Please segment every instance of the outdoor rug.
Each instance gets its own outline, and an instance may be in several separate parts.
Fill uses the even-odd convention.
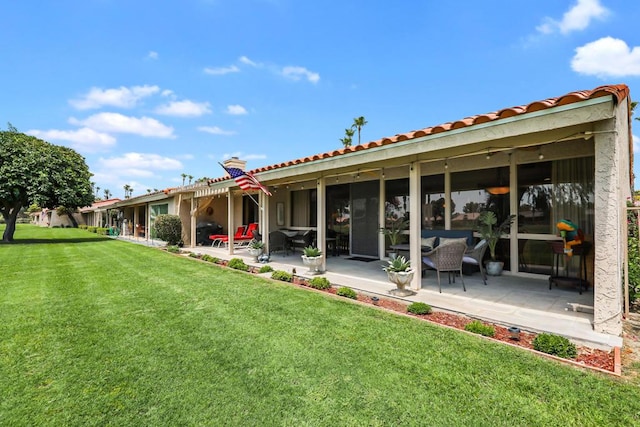
[[[379,260],[375,258],[371,258],[358,256],[353,256],[355,257],[350,257],[346,259],[350,260],[354,260],[366,262],[379,261]]]

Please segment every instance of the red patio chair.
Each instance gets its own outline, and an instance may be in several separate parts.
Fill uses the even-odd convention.
[[[229,239],[228,235],[223,234],[219,234],[217,235],[210,235],[209,237],[212,241],[212,248],[215,244],[216,247],[220,247],[223,243],[227,243]],[[245,226],[239,226],[236,231],[234,235],[234,239],[237,239],[243,236],[245,230]]]
[[[239,237],[234,237],[234,241],[239,245],[237,246],[244,246],[248,245],[251,240],[254,239],[254,231],[257,231],[258,227],[258,223],[250,223],[245,232]]]

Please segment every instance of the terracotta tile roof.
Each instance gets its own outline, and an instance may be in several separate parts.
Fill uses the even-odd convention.
[[[95,202],[90,206],[81,208],[80,210],[81,212],[92,211],[101,207],[110,205],[120,201],[120,199],[118,198],[114,198],[112,199],[102,200]]]
[[[629,87],[623,84],[601,86],[594,89],[571,92],[562,96],[533,102],[526,105],[512,107],[489,113],[468,117],[463,119],[392,136],[361,144],[309,156],[302,158],[254,169],[248,172],[254,174],[295,165],[338,156],[426,136],[463,128],[525,114],[596,98],[613,95],[616,104],[629,96]],[[209,180],[209,184],[228,180],[230,177],[226,176]]]

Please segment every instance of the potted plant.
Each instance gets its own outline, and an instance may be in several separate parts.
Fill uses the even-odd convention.
[[[251,240],[248,246],[248,251],[251,256],[253,256],[255,261],[258,261],[258,257],[263,253],[264,246],[264,242],[254,239],[252,240]]]
[[[495,276],[500,275],[504,266],[504,262],[497,260],[495,250],[496,252],[496,246],[501,236],[509,231],[511,225],[515,219],[515,215],[510,215],[498,225],[498,220],[496,214],[491,211],[484,211],[478,216],[479,230],[481,238],[486,240],[489,248],[491,260],[486,263],[486,270],[487,274]]]
[[[399,243],[403,232],[409,225],[408,221],[403,218],[388,217],[386,221],[386,227],[380,231],[382,231],[389,238],[391,250],[389,252],[389,257],[393,259],[396,257],[397,253],[393,247]]]
[[[392,294],[398,296],[406,296],[411,295],[414,293],[405,287],[410,284],[414,276],[414,271],[411,267],[410,261],[403,256],[398,257],[395,257],[387,261],[389,264],[382,269],[387,272],[389,281],[396,284],[397,288],[391,291]]]
[[[319,267],[322,265],[323,260],[323,256],[319,248],[312,246],[308,246],[303,249],[303,254],[302,256],[303,264],[309,266],[309,273],[314,274],[320,273]]]

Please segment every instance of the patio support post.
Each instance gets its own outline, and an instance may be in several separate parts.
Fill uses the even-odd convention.
[[[196,239],[196,233],[197,213],[198,201],[192,193],[190,208],[190,220],[191,224],[190,229],[190,247],[195,248],[197,244]]]
[[[260,211],[259,230],[262,236],[262,240],[265,244],[268,240],[269,229],[270,213],[270,197],[261,191],[259,195]]]
[[[322,258],[322,263],[319,269],[321,271],[326,271],[326,261],[327,257],[326,244],[326,228],[327,224],[326,217],[326,181],[324,177],[317,178],[317,222],[316,231],[317,247],[321,250],[324,255]]]
[[[593,244],[595,265],[593,289],[594,295],[594,330],[597,332],[620,336],[622,332],[622,315],[623,305],[622,278],[624,252],[623,247],[628,244],[623,225],[626,220],[625,198],[630,196],[629,171],[629,139],[628,124],[624,118],[628,117],[627,102],[617,105],[616,120],[596,124],[594,129],[595,147],[595,173],[594,240]],[[615,133],[610,127],[615,124]]]
[[[138,238],[139,234],[137,225],[139,224],[139,212],[137,208],[138,207],[134,207],[134,222],[133,226],[134,232],[134,237],[137,238]]]
[[[415,161],[410,164],[409,179],[409,211],[410,213],[409,236],[411,267],[415,272],[412,280],[411,287],[416,291],[421,289],[422,282],[421,271],[422,267],[421,250],[421,184],[420,180],[421,174],[421,162]]]
[[[227,205],[228,213],[228,251],[229,255],[234,255],[234,248],[235,220],[235,216],[234,195],[229,188],[227,189],[227,195],[228,207]]]
[[[518,218],[519,200],[514,196],[518,194],[517,169],[517,159],[514,153],[509,153],[509,182],[510,186],[509,199],[510,214],[516,214],[516,218],[514,223],[509,230],[510,240],[510,271],[514,273],[519,271],[519,260],[518,229]]]
[[[386,226],[386,200],[385,196],[386,192],[386,182],[384,178],[381,173],[379,189],[379,204],[380,220],[379,229],[384,230]],[[385,250],[386,240],[387,238],[385,232],[380,232],[378,240],[379,250],[379,254],[381,259],[386,258],[387,255]]]

